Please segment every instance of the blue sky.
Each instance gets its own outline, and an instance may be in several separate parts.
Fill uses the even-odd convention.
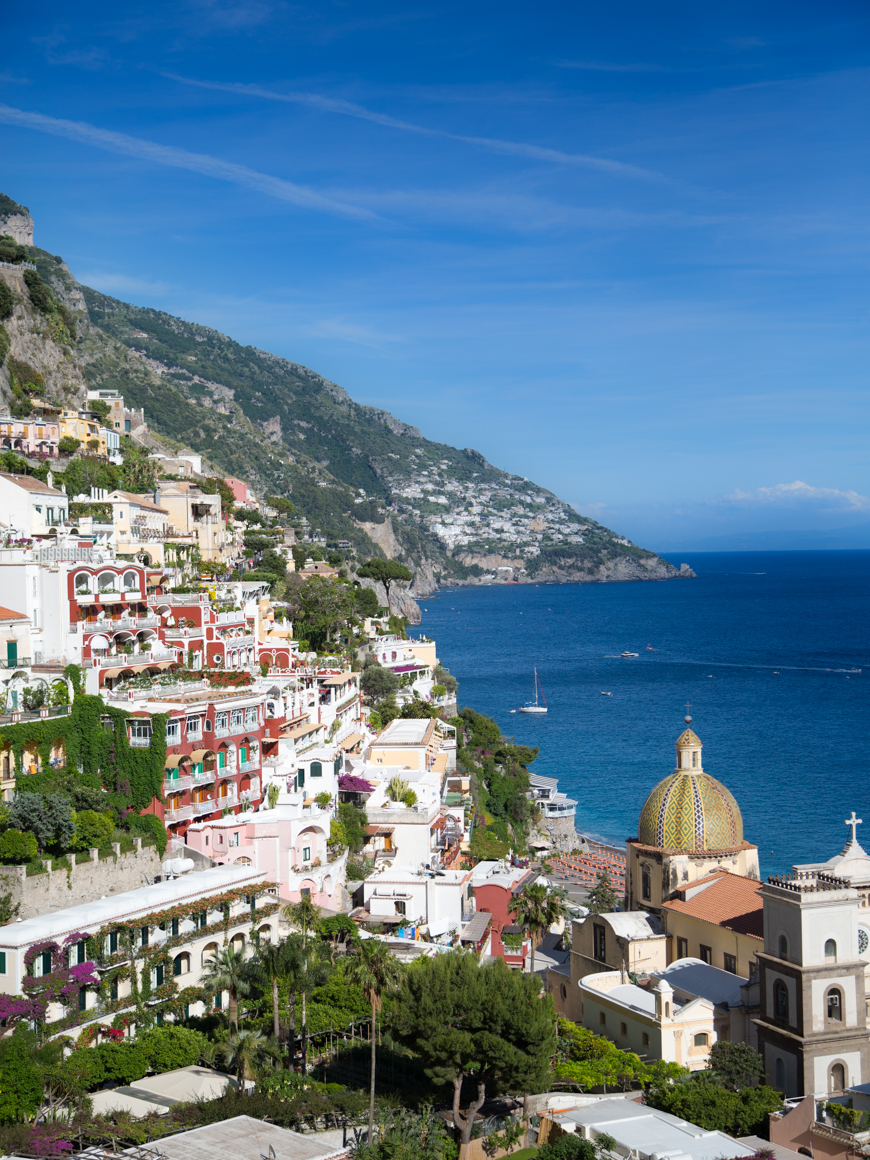
[[[870,484],[867,479],[870,19],[867,3],[591,4],[295,4],[269,0],[66,5],[37,2],[4,13],[5,62],[0,68],[0,188],[32,208],[38,244],[65,257],[80,279],[127,300],[168,310],[313,367],[365,402],[387,408],[438,440],[479,449],[498,465],[533,479],[639,542],[660,548],[773,529],[844,537],[870,547]]]

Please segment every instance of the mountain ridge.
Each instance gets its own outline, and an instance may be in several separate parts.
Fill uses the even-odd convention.
[[[578,512],[547,489],[493,466],[480,452],[428,440],[419,429],[378,408],[356,402],[344,388],[307,367],[260,348],[244,346],[211,327],[186,321],[153,308],[134,306],[79,283],[63,260],[30,244],[29,260],[75,321],[76,339],[68,344],[54,342],[34,321],[24,290],[11,320],[12,354],[45,371],[46,397],[64,405],[84,406],[87,388],[117,388],[131,409],[143,408],[152,433],[171,449],[186,446],[202,455],[212,471],[245,479],[261,493],[289,497],[312,529],[320,529],[329,541],[348,540],[359,559],[384,554],[401,559],[415,570],[414,593],[424,595],[439,585],[515,580],[520,582],[667,579],[688,574]],[[8,399],[9,371],[0,368],[0,393]],[[0,207],[0,234],[6,232]]]

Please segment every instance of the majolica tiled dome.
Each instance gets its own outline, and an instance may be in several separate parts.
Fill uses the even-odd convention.
[[[741,812],[734,797],[724,785],[703,772],[701,765],[701,742],[691,730],[687,728],[676,743],[678,759],[677,770],[654,788],[642,809],[639,828],[639,842],[646,845],[678,852],[707,852],[734,849],[743,843],[743,826]]]

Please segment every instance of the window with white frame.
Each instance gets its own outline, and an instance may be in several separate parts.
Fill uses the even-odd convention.
[[[256,726],[258,723],[258,711],[257,707],[249,707],[245,709],[245,726],[248,727]]]
[[[244,714],[242,709],[236,709],[231,711],[231,730],[234,731],[244,727]]]
[[[188,717],[186,720],[186,736],[188,740],[199,739],[202,737],[202,717]]]
[[[225,732],[229,726],[229,716],[227,712],[220,712],[216,714],[215,721],[215,728],[216,732]]]
[[[152,728],[150,719],[132,719],[130,722],[130,743],[131,747],[150,747]]]
[[[180,742],[180,719],[173,719],[167,722],[166,731],[166,741],[167,745],[178,745]]]

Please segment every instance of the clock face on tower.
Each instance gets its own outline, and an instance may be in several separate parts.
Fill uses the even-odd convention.
[[[864,955],[866,954],[870,945],[870,932],[862,926],[858,928],[858,944],[859,954]]]

